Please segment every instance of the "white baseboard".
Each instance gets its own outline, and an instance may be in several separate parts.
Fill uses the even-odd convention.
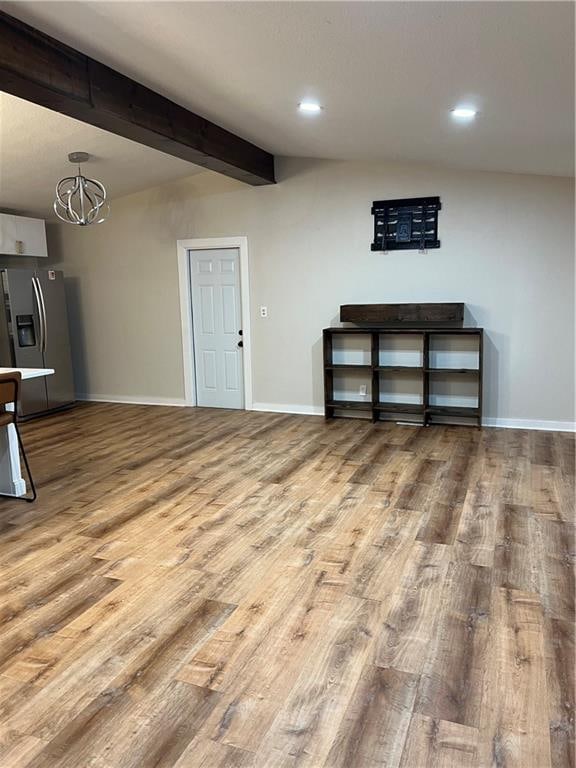
[[[184,399],[176,398],[148,397],[131,397],[133,396],[77,394],[76,399],[81,401],[96,402],[103,402],[140,405],[152,405],[169,406],[184,407],[188,405]]]
[[[498,428],[572,432],[576,432],[576,423],[568,421],[513,419],[485,417],[481,426]],[[76,399],[84,401],[120,403],[143,405],[153,405],[185,407],[189,404],[183,399],[176,398],[142,397],[144,398],[112,395],[95,395],[79,394]],[[324,416],[324,409],[320,406],[292,404],[263,403],[257,402],[252,404],[252,411],[293,414],[311,416]]]
[[[315,416],[324,416],[324,408],[317,406],[287,404],[267,403],[252,403],[252,410],[257,411],[281,413]]]
[[[576,432],[576,423],[568,421],[558,421],[496,418],[483,418],[482,427],[495,427],[499,428],[556,431]],[[254,403],[251,410],[270,412],[320,416],[324,415],[324,409],[319,406],[300,405],[292,404],[260,403]]]
[[[493,418],[484,418],[482,422],[482,427],[493,427],[511,429],[517,429],[538,430],[551,431],[576,432],[576,423],[568,421],[536,420]]]

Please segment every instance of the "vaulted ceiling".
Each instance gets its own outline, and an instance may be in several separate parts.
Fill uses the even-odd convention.
[[[3,2],[0,8],[124,73],[275,154],[328,158],[389,159],[473,169],[560,175],[573,175],[574,131],[574,4],[568,2],[53,2]],[[43,160],[43,142],[59,159],[72,149],[92,150],[88,135],[55,143],[53,118],[39,119],[32,111],[19,122],[21,131],[36,131],[34,146],[37,158]],[[145,149],[146,170],[140,158],[130,167],[126,147],[124,171],[133,167],[134,186],[196,170],[191,165]],[[461,125],[451,119],[449,109],[462,102],[474,104],[480,112],[473,124]],[[320,115],[307,118],[296,111],[303,98],[315,98],[325,107]],[[124,151],[109,154],[110,166],[119,164]]]

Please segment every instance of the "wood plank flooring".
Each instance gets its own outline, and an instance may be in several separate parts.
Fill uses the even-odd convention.
[[[574,765],[574,583],[572,566],[574,522],[574,436],[569,434],[439,426],[427,429],[276,414],[102,404],[93,404],[22,427],[41,496],[35,505],[0,499],[0,764],[1,768],[567,768]]]

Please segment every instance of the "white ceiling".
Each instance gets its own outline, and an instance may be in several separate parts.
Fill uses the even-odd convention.
[[[574,126],[574,5],[570,2],[85,2],[42,2],[0,2],[4,10],[106,63],[274,153],[322,158],[389,159],[475,169],[573,176]],[[14,196],[14,206],[39,200],[44,178],[50,177],[50,184],[66,170],[65,155],[70,150],[89,150],[102,159],[93,165],[93,173],[108,182],[113,196],[196,170],[194,166],[31,106],[12,110],[10,100],[2,131],[2,173],[7,196]],[[474,103],[481,113],[473,124],[462,127],[451,119],[448,109],[461,102]],[[319,117],[298,115],[296,103],[307,97],[316,98],[326,107]],[[39,179],[38,188],[31,192],[29,178]]]
[[[82,167],[84,173],[103,182],[109,195],[113,198],[174,179],[194,174],[204,169],[125,139],[6,94],[0,92],[0,208],[47,218],[51,217],[56,181],[76,170],[67,160],[68,153],[74,151],[87,151],[94,157]]]

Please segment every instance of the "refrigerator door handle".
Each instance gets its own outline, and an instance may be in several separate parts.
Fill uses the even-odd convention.
[[[40,349],[43,353],[45,345],[45,338],[44,315],[41,302],[39,291],[38,279],[34,276],[32,278],[32,282],[37,309],[39,318],[40,326]]]
[[[46,349],[48,328],[47,325],[47,316],[46,309],[43,292],[39,278],[36,278],[37,285],[39,292],[42,310],[43,318],[43,344],[42,351],[45,355]]]

